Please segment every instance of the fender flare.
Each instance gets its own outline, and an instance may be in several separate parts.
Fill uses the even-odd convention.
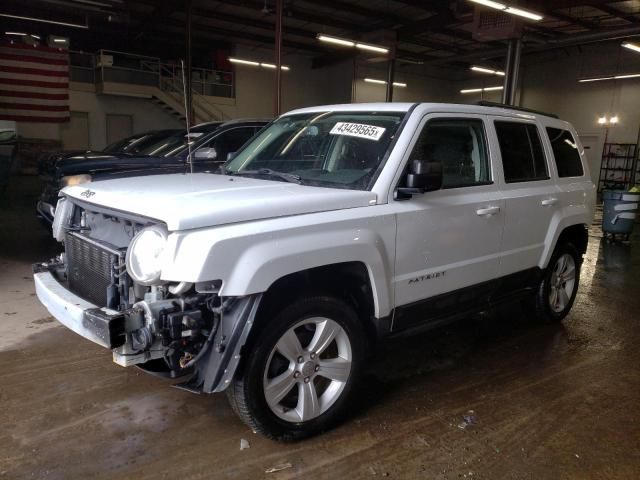
[[[545,246],[538,265],[541,269],[545,269],[547,266],[555,249],[558,240],[563,231],[568,227],[576,225],[589,225],[590,213],[586,205],[570,205],[557,213],[552,219],[550,227],[545,240]]]
[[[240,296],[266,292],[276,281],[288,275],[313,268],[348,262],[360,262],[366,266],[373,295],[374,315],[379,318],[389,314],[392,301],[392,288],[388,279],[392,278],[393,260],[388,258],[375,246],[382,242],[373,231],[342,232],[339,236],[333,232],[311,234],[308,239],[299,236],[258,243],[247,248],[237,260],[236,266],[224,283],[220,292],[221,296]],[[350,243],[344,243],[347,238]]]

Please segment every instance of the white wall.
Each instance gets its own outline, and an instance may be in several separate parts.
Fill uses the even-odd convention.
[[[106,146],[106,114],[114,114],[131,115],[133,119],[133,132],[137,133],[156,129],[181,128],[184,124],[173,116],[169,114],[148,99],[109,95],[100,95],[90,92],[71,91],[70,96],[70,110],[89,113],[90,145],[92,149],[99,149]]]
[[[407,87],[394,87],[393,96],[393,101],[400,102],[451,102],[455,96],[451,81],[443,78],[447,72],[427,69],[429,67],[410,67],[404,68],[397,66],[394,76],[394,82],[406,83]],[[374,65],[361,64],[357,67],[355,95],[354,102],[384,102],[386,98],[386,85],[365,82],[363,78],[386,80],[386,65],[383,63],[378,66]]]
[[[328,67],[311,69],[311,58],[302,56],[288,55],[283,60],[283,64],[289,66],[291,70],[282,72],[282,91],[281,108],[282,112],[297,108],[322,104],[349,103],[351,97],[352,61],[345,61]],[[268,118],[273,117],[275,104],[275,70],[236,64],[235,68],[236,90],[236,98],[233,105],[218,105],[231,118],[247,117]],[[269,50],[255,49],[239,46],[234,55],[239,58],[273,63],[273,52]]]
[[[595,77],[625,73],[640,73],[640,55],[622,48],[619,42],[552,51],[524,56],[520,74],[519,105],[525,107],[557,114],[563,119],[572,123],[580,135],[597,138],[589,154],[593,179],[597,181],[605,134],[610,142],[625,143],[636,143],[640,126],[640,78],[614,81],[579,83],[580,78]],[[456,83],[456,90],[492,84],[500,85],[500,81],[489,76],[476,75],[472,78]],[[618,125],[607,130],[596,122],[599,116],[617,114],[620,121]],[[456,102],[472,103],[480,99],[478,94],[462,95],[458,93]],[[501,101],[501,92],[486,92],[484,100]]]
[[[282,112],[301,107],[326,104],[347,103],[352,102],[352,86],[354,75],[354,61],[348,59],[329,66],[313,69],[311,56],[286,55],[282,62],[291,69],[282,73]],[[155,129],[183,127],[180,121],[147,99],[134,97],[102,94],[96,94],[92,85],[72,82],[70,90],[70,111],[89,113],[90,149],[102,149],[106,144],[106,118],[107,114],[132,115],[134,133]],[[235,64],[236,99],[225,99],[216,106],[229,118],[271,118],[274,114],[274,92],[275,70]],[[409,84],[407,88],[395,88],[393,101],[406,102],[432,101],[439,102],[451,101],[455,97],[451,82],[445,79],[447,73],[429,71],[428,67],[399,65],[395,80]],[[363,82],[364,77],[385,78],[385,64],[367,64],[362,60],[356,68],[356,91],[355,102],[385,101],[385,87]],[[39,124],[19,123],[18,128],[20,136],[28,138],[61,140],[61,126],[56,124]],[[234,55],[240,58],[273,63],[273,51],[239,46]]]
[[[553,55],[541,55],[531,58],[524,67],[521,100],[523,106],[554,112],[572,123],[580,133],[604,133],[604,128],[597,124],[598,116],[617,114],[621,122],[609,130],[609,141],[635,144],[640,126],[640,78],[586,83],[577,82],[579,78],[599,76],[620,73],[640,73],[640,54],[629,52],[616,43],[580,48],[565,52],[558,52]]]
[[[527,59],[523,71],[523,79],[521,91],[521,104],[527,107],[555,113],[564,119],[572,123],[581,137],[589,137],[592,141],[591,148],[586,151],[589,159],[592,179],[598,182],[602,153],[605,140],[618,143],[636,143],[640,126],[640,79],[611,80],[607,81],[583,83],[578,82],[578,78],[596,77],[622,73],[640,73],[640,55],[621,48],[619,41],[612,44],[602,44],[538,55]],[[597,123],[598,116],[609,116],[618,115],[619,123],[609,128],[603,127]]]
[[[131,97],[97,94],[85,84],[76,84],[72,83],[70,87],[69,96],[70,111],[88,113],[89,121],[89,138],[90,148],[98,150],[106,146],[106,114],[118,114],[131,115],[133,119],[133,129],[134,133],[156,129],[181,128],[183,123],[147,99]],[[19,135],[23,137],[33,139],[62,140],[60,124],[33,123],[19,122],[17,126]]]

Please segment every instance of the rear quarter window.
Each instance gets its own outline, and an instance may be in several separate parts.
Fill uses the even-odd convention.
[[[549,178],[544,155],[537,127],[533,124],[519,122],[495,121],[495,125],[500,147],[506,183],[546,180]]]
[[[584,175],[584,172],[577,144],[574,138],[570,132],[565,130],[548,127],[546,129],[552,148],[559,177],[579,177]]]

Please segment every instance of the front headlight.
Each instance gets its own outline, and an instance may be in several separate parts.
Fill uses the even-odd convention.
[[[164,261],[164,254],[167,241],[167,232],[163,227],[155,225],[142,230],[134,237],[129,246],[126,255],[126,265],[127,271],[133,280],[138,283],[147,286],[159,284],[162,266]]]
[[[63,188],[67,186],[72,186],[92,182],[92,177],[88,174],[77,174],[79,175],[63,176],[60,182],[60,187]]]

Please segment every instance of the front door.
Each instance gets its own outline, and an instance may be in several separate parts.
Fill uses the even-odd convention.
[[[398,200],[396,268],[394,280],[396,308],[392,328],[398,330],[446,316],[455,311],[461,312],[487,300],[499,271],[499,254],[504,221],[504,201],[495,182],[496,175],[492,164],[484,117],[475,115],[438,115],[425,116],[407,157],[407,166],[413,160],[425,160],[443,164],[443,189],[414,196],[408,200]]]

